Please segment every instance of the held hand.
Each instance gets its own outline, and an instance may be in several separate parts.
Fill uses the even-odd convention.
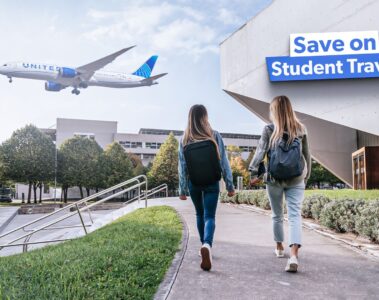
[[[185,201],[183,200],[187,200],[187,199],[186,195],[181,195],[180,194],[179,199]]]
[[[235,191],[234,190],[232,191],[228,191],[228,197],[233,197],[235,195]]]
[[[261,183],[261,179],[257,177],[253,178],[252,178],[250,182],[251,185],[253,186],[258,184]]]

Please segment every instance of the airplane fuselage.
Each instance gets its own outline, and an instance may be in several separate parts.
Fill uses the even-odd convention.
[[[55,65],[38,63],[17,62],[13,62],[0,66],[0,74],[4,75],[10,78],[21,78],[48,81],[52,81],[64,85],[72,85],[72,77],[76,76],[80,76],[80,74],[76,74],[75,68],[63,67]],[[84,88],[88,86],[96,86],[116,88],[127,88],[145,86],[156,84],[156,82],[144,83],[143,81],[144,77],[123,73],[100,70],[95,72],[92,77],[84,82],[78,82],[78,86]],[[64,75],[64,71],[66,71],[66,76]],[[69,75],[71,71],[72,76]]]

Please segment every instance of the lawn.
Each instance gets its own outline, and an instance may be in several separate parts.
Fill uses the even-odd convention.
[[[379,199],[379,190],[359,190],[345,189],[342,189],[338,190],[306,190],[305,193],[306,196],[309,196],[313,194],[321,194],[330,198],[331,199],[342,199],[346,198],[353,199],[363,199],[368,200]]]
[[[152,299],[170,264],[177,250],[181,237],[182,226],[179,218],[174,209],[165,206],[139,210],[123,217],[115,222],[84,237],[57,245],[47,247],[24,254],[7,257],[0,257],[0,299],[137,299]]]

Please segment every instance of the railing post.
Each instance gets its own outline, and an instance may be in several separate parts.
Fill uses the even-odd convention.
[[[27,236],[24,241],[23,249],[23,253],[26,253],[28,249],[28,246],[27,241],[28,243],[31,237],[31,234]]]
[[[147,204],[148,190],[148,181],[146,177],[145,180],[146,186],[145,201],[145,208],[147,208]]]
[[[86,235],[87,235],[87,230],[84,223],[82,216],[79,209],[78,205],[76,203],[76,206],[78,213],[79,216],[84,230]]]

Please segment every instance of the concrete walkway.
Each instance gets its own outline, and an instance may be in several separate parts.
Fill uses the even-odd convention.
[[[216,223],[217,225],[213,253],[213,267],[211,272],[205,272],[200,269],[200,259],[198,255],[200,244],[195,224],[195,216],[191,200],[183,201],[170,199],[165,202],[180,212],[188,224],[190,235],[187,251],[169,297],[170,300],[201,299],[212,300],[241,299],[379,299],[379,263],[359,254],[336,241],[322,236],[312,231],[303,230],[303,247],[301,251],[299,273],[293,274],[284,272],[287,258],[278,259],[273,255],[274,244],[272,240],[271,223],[270,217],[223,204],[219,205]]]

